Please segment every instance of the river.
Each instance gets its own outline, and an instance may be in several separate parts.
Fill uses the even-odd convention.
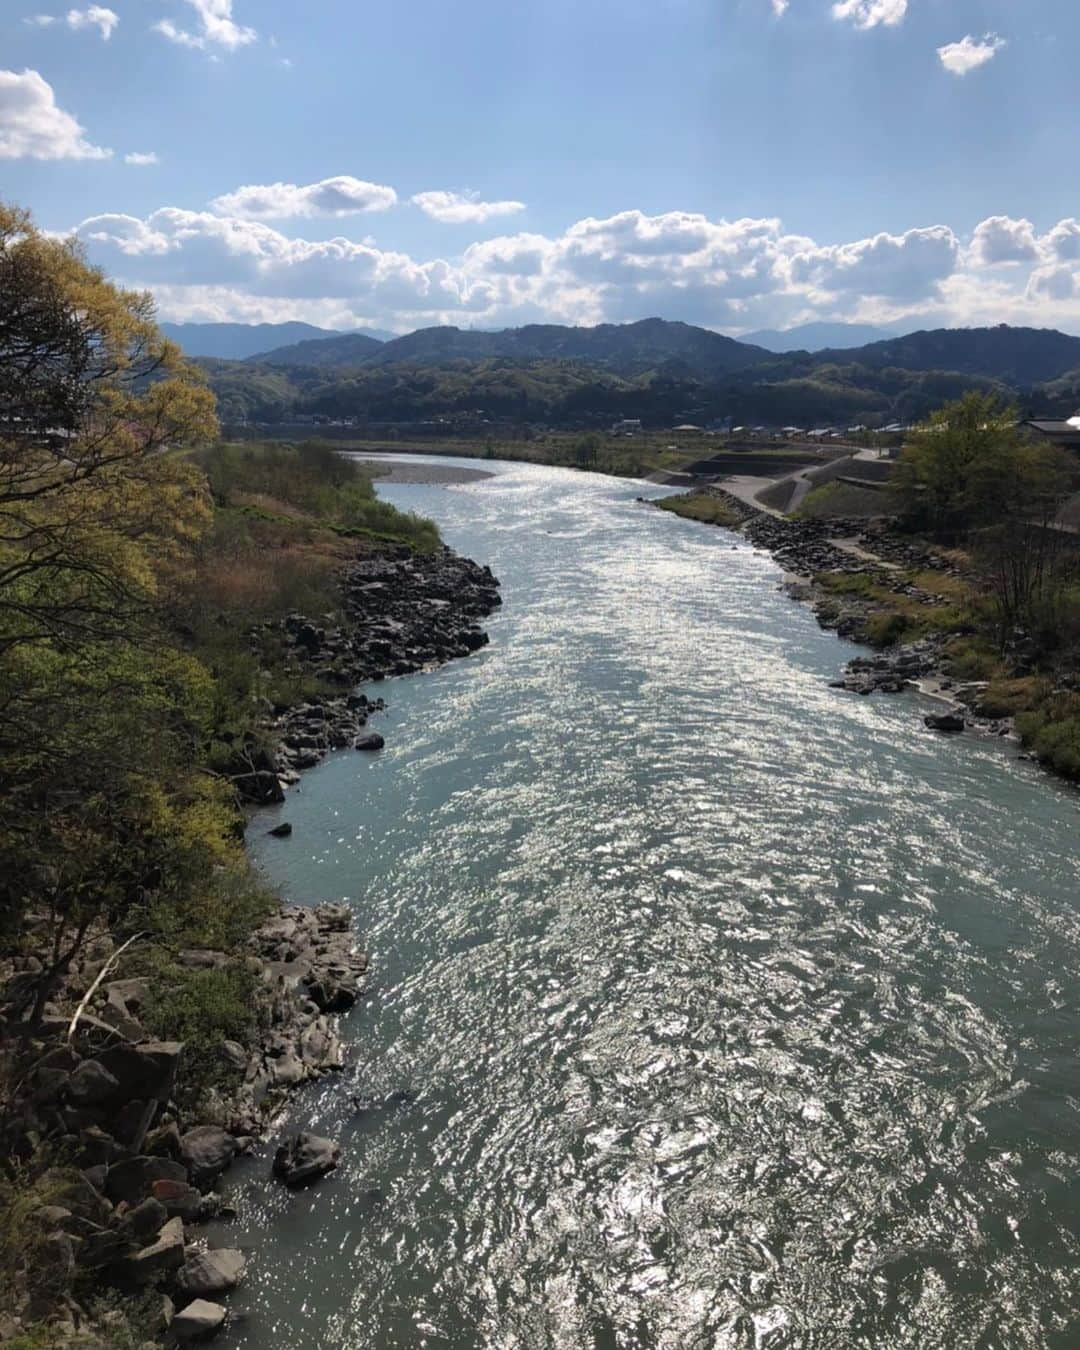
[[[239,1219],[214,1236],[252,1251],[228,1344],[270,1350],[496,1347],[500,1350],[747,1347],[1060,1347],[1080,1345],[1080,1121],[1077,886],[1078,799],[996,741],[926,733],[920,696],[858,698],[827,687],[856,649],[819,630],[811,612],[781,594],[776,564],[727,532],[677,519],[634,501],[649,486],[533,466],[484,463],[496,476],[460,486],[384,485],[386,499],[436,518],[447,541],[500,576],[506,607],[487,624],[493,643],[474,659],[385,684],[384,753],[332,755],[251,832],[257,859],[290,900],[349,900],[374,963],[373,993],[345,1023],[355,1059],[345,1074],[296,1097],[284,1126],[330,1134],[345,1147],[341,1170],[311,1190],[291,1194],[268,1181],[265,1154],[233,1173]],[[277,818],[293,822],[291,839],[262,836]],[[353,1094],[384,1104],[359,1115]]]

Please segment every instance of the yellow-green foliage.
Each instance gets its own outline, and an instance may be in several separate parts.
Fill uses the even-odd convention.
[[[1080,779],[1080,694],[1064,693],[1047,699],[1038,707],[1017,716],[1017,727],[1025,745],[1031,749],[1039,759],[1066,777]]]
[[[734,529],[742,522],[740,516],[730,505],[720,498],[706,493],[694,492],[660,499],[656,504],[662,509],[684,518]]]

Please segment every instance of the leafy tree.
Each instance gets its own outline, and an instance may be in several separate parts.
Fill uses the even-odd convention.
[[[197,772],[208,707],[207,675],[198,662],[172,649],[157,622],[158,606],[209,520],[209,496],[203,474],[173,447],[216,434],[213,396],[155,327],[150,297],[119,290],[87,263],[77,245],[41,236],[24,211],[0,205],[0,916],[10,942],[29,921],[46,941],[44,967],[32,1000],[30,1027],[39,1020],[51,991],[98,921],[136,917],[156,891],[181,897],[191,885],[207,883],[229,849],[230,813],[203,809],[212,787]]]
[[[78,244],[40,235],[25,212],[0,204],[0,654],[20,645],[49,639],[64,642],[119,635],[155,584],[156,568],[206,524],[207,508],[200,475],[188,462],[167,453],[171,446],[216,435],[213,396],[174,345],[162,339],[154,323],[152,297],[118,289],[86,262]]]

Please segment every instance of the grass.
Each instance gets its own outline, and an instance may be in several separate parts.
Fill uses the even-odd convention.
[[[659,500],[655,505],[683,518],[734,529],[742,523],[742,517],[723,499],[707,493],[678,494]]]
[[[887,494],[841,482],[830,482],[819,487],[811,489],[803,499],[796,511],[792,513],[793,518],[811,520],[838,517],[874,517],[888,514],[889,503]]]
[[[822,572],[813,579],[824,591],[838,599],[855,599],[873,607],[863,620],[862,629],[863,640],[878,649],[916,640],[934,633],[950,633],[964,630],[970,623],[969,612],[959,599],[936,603],[893,591],[878,578],[866,573]],[[839,617],[840,605],[822,607],[823,616]]]

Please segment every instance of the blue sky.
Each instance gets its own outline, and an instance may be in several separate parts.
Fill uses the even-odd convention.
[[[92,255],[124,281],[156,290],[164,317],[281,319],[408,329],[432,322],[619,321],[656,313],[731,331],[818,318],[1055,324],[1080,332],[1080,233],[1074,171],[1080,95],[1074,75],[1080,8],[1069,0],[508,0],[396,0],[112,0],[99,5],[6,0],[0,61],[0,160],[6,197],[31,207],[44,228],[81,232]]]

